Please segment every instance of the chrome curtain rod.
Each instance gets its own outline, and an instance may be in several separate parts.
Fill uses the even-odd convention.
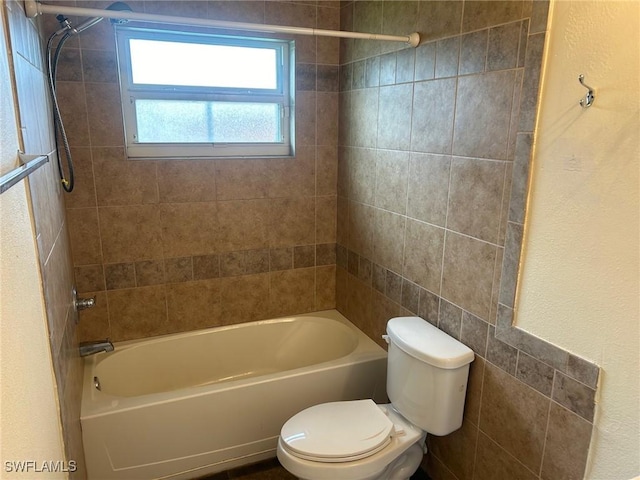
[[[416,48],[421,40],[418,32],[403,36],[319,29],[313,28],[258,24],[223,21],[197,18],[120,11],[44,4],[33,0],[25,0],[25,9],[27,17],[32,18],[42,14],[54,14],[73,15],[91,17],[102,17],[106,18],[169,24],[209,27],[223,29],[304,35],[327,36],[332,37],[362,39],[398,42],[402,42]]]

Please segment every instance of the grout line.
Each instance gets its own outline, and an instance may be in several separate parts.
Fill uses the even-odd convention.
[[[547,441],[549,429],[551,408],[553,401],[550,397],[549,400],[549,404],[547,412],[547,419],[544,433],[543,446],[541,454],[540,463],[538,474],[539,477],[541,477],[547,445]]]

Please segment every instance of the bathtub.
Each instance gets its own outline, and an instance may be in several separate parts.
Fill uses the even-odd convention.
[[[195,331],[115,344],[115,351],[85,357],[81,420],[83,440],[89,480],[146,479],[166,478],[191,479],[274,457],[280,429],[286,420],[302,409],[321,402],[366,398],[385,401],[386,352],[335,310]]]

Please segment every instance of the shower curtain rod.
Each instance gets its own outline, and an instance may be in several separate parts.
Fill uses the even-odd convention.
[[[74,15],[90,17],[102,17],[106,18],[192,26],[212,27],[222,29],[276,33],[284,33],[300,35],[310,35],[398,42],[402,42],[416,48],[421,40],[418,32],[403,36],[319,29],[313,28],[245,23],[185,17],[110,10],[43,4],[34,0],[24,0],[26,14],[30,19],[42,14],[53,14]]]

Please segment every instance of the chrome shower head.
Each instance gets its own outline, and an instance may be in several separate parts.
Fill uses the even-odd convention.
[[[93,26],[103,20],[103,17],[94,17],[88,19],[81,23],[77,26],[71,28],[71,32],[74,36]]]

